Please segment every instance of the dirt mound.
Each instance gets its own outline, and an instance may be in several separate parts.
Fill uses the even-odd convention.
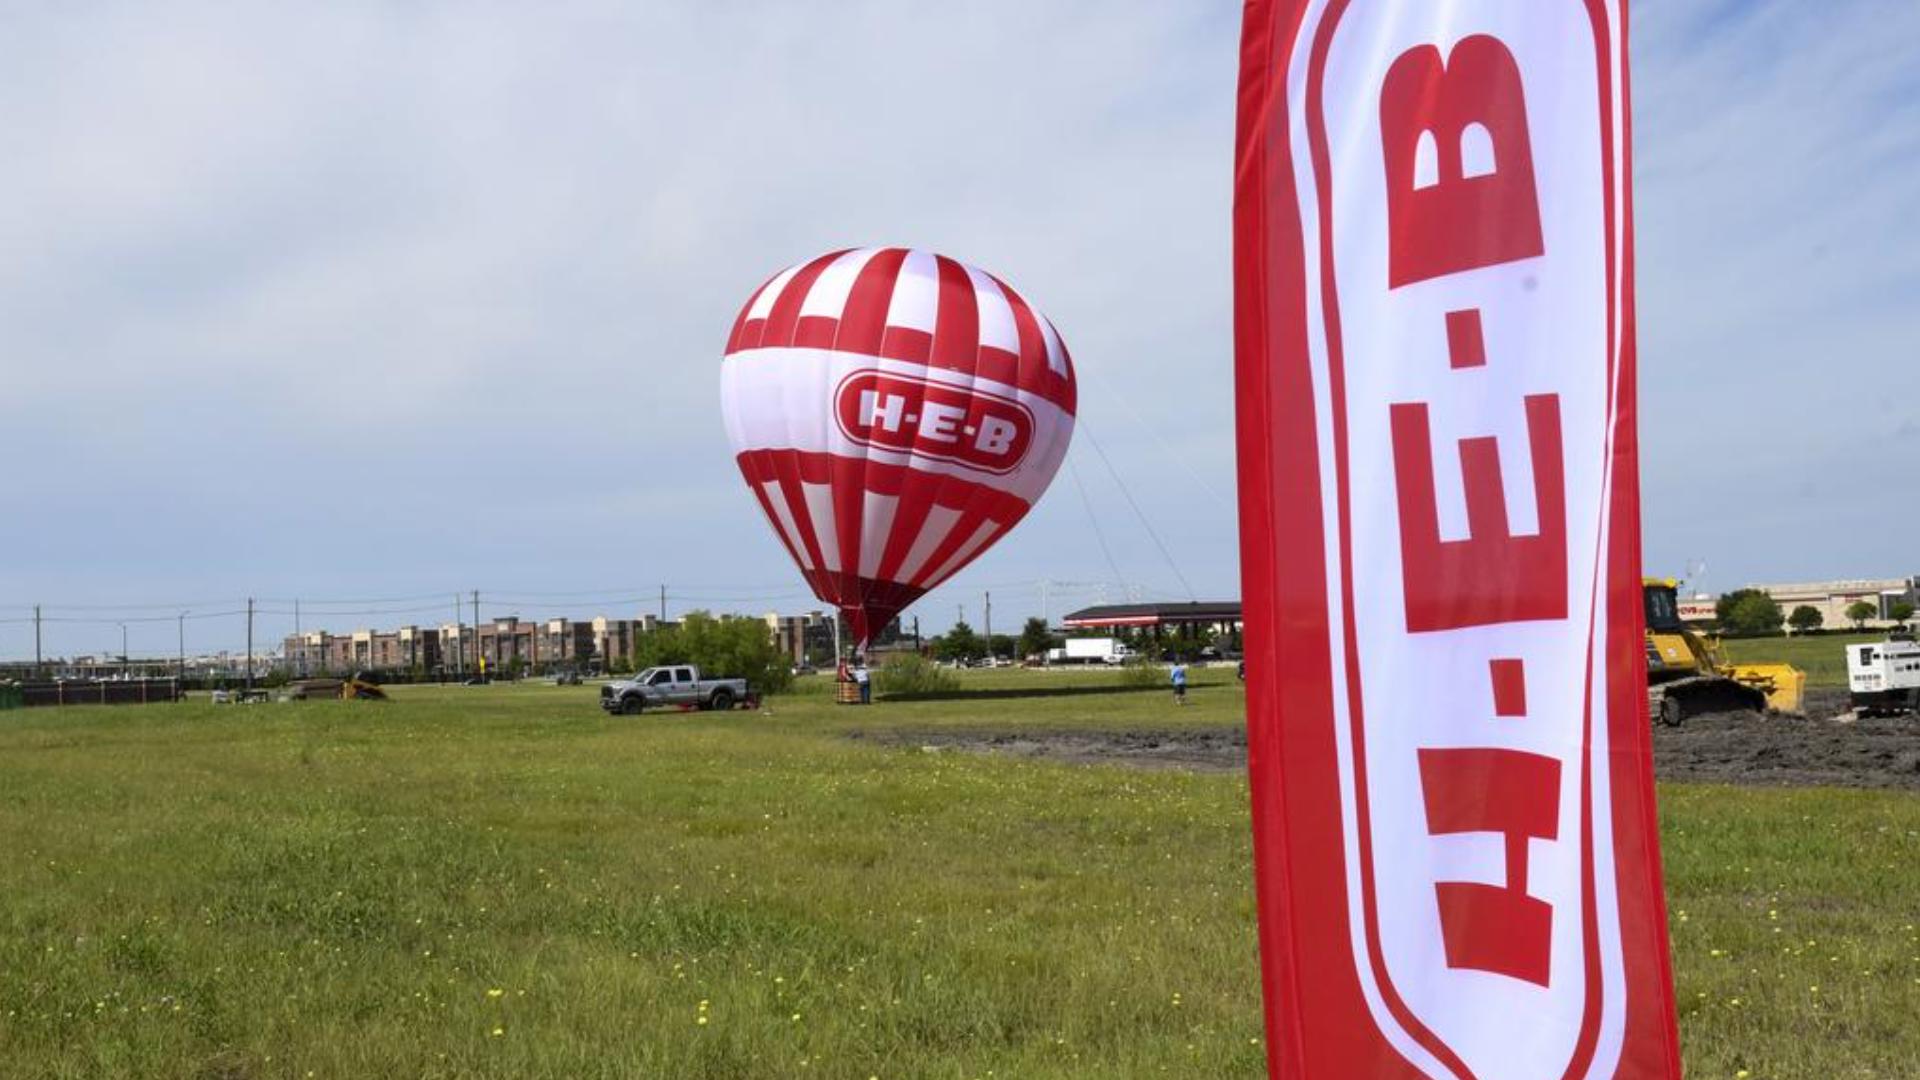
[[[1920,720],[1910,717],[1849,720],[1737,713],[1696,716],[1676,728],[1656,728],[1654,735],[1655,768],[1660,779],[1764,785],[1877,787],[1920,790]]]
[[[928,752],[952,750],[1058,760],[1079,764],[1111,764],[1150,768],[1179,768],[1197,771],[1232,771],[1246,768],[1246,737],[1243,729],[1224,728],[1170,732],[1134,731],[1038,731],[1011,733],[900,732],[856,733],[852,736],[895,746],[918,747]]]
[[[1679,727],[1653,729],[1656,772],[1661,780],[1788,786],[1836,786],[1920,790],[1920,717],[1848,720],[1843,712],[1846,694],[1827,692],[1809,698],[1809,709],[1820,719],[1744,712],[1695,716]],[[1246,768],[1246,737],[1240,728],[1172,731],[1045,731],[989,732],[897,731],[853,734],[853,738],[934,752],[954,750],[1090,764],[1232,772]]]

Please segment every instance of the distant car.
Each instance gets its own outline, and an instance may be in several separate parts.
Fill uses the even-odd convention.
[[[575,671],[564,671],[552,675],[552,683],[557,686],[566,685],[581,685],[583,680],[579,672]]]

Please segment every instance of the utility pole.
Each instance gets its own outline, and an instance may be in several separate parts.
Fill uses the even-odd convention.
[[[667,618],[667,602],[666,587],[663,583],[659,589],[659,621],[664,624]]]
[[[993,656],[991,640],[992,636],[991,609],[991,596],[989,590],[984,595],[984,628],[987,641],[987,649],[989,657]]]
[[[127,628],[125,622],[119,623],[122,637],[121,672],[123,677],[127,676],[130,670],[127,640]]]
[[[462,629],[461,599],[456,592],[454,596],[456,620],[454,627],[454,639],[453,648],[456,667],[456,675],[464,677],[465,667],[464,636]]]
[[[299,659],[297,674],[304,679],[306,668],[306,648],[301,636],[300,601],[296,598],[293,602],[294,635],[295,645]]]
[[[913,632],[915,644],[915,652],[919,653],[923,647],[922,642],[919,617],[916,612],[913,618]]]
[[[475,628],[475,639],[476,653],[479,653],[480,637],[479,590],[472,590],[472,609]],[[482,676],[485,674],[485,659],[483,653],[480,658]]]
[[[246,690],[253,690],[253,655],[254,651],[253,638],[255,600],[250,597],[247,601],[247,652],[245,669],[246,683]]]
[[[41,607],[37,603],[34,607],[35,662],[34,670],[36,678],[41,676],[43,666],[41,640]]]
[[[184,680],[184,620],[188,612],[181,612],[177,617],[178,645],[176,680]]]

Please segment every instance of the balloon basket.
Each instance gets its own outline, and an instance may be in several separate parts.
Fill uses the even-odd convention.
[[[856,681],[849,680],[836,683],[837,691],[836,701],[839,705],[857,705],[862,704],[859,685]]]

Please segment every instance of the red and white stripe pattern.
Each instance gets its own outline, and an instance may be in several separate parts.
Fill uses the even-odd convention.
[[[865,248],[834,252],[789,268],[756,290],[734,323],[722,367],[722,397],[729,435],[744,477],[776,532],[819,597],[844,609],[861,641],[907,605],[963,568],[1015,525],[1049,484],[1071,440],[1076,397],[1072,361],[1058,333],[1040,312],[1001,280],[950,258],[905,248]],[[835,390],[858,372],[880,372],[1022,405],[1033,417],[1032,441],[1015,467],[997,473],[962,461],[856,441],[835,421]]]

